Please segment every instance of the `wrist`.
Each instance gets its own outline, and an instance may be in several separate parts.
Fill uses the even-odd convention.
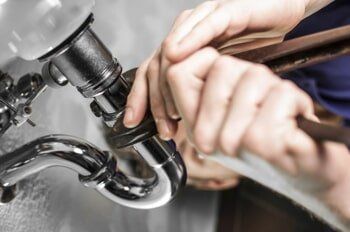
[[[324,200],[327,205],[344,220],[348,222],[350,222],[350,197],[349,199],[350,191],[350,172],[347,168],[343,176],[336,182],[323,194],[322,195],[322,200]]]

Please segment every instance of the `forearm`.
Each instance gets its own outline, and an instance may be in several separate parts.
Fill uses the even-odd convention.
[[[335,0],[305,0],[305,18],[311,15],[329,4]]]

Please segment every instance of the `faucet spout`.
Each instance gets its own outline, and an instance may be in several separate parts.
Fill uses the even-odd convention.
[[[12,188],[21,180],[31,175],[51,167],[58,166],[71,169],[79,174],[79,179],[85,186],[93,188],[112,201],[127,207],[142,209],[146,209],[155,208],[163,205],[170,201],[185,183],[186,177],[186,170],[181,158],[174,148],[169,144],[155,137],[150,140],[139,144],[135,149],[143,154],[143,157],[155,173],[154,177],[144,179],[128,176],[117,168],[117,161],[111,153],[102,151],[94,145],[75,137],[64,135],[48,135],[35,140],[23,146],[12,152],[0,157],[0,189],[7,189]],[[7,197],[0,196],[0,199],[9,199]],[[0,191],[1,194],[9,191]]]

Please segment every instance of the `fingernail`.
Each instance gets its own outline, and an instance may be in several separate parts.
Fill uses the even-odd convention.
[[[164,119],[158,119],[160,120],[156,120],[157,126],[159,131],[159,135],[161,139],[166,140],[170,140],[170,131],[167,121]]]
[[[124,125],[127,127],[133,127],[136,126],[132,124],[133,119],[134,115],[133,110],[131,107],[126,107],[125,112],[124,121]]]
[[[171,117],[170,115],[171,119],[175,120],[179,120],[181,118],[179,114],[175,113],[173,113],[172,115],[171,113]]]

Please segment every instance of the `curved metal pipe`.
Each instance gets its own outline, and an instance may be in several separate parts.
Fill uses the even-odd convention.
[[[186,172],[185,167],[180,156],[172,146],[156,137],[141,143],[135,148],[139,154],[142,153],[143,157],[155,173],[154,177],[147,179],[141,179],[127,176],[117,169],[117,161],[110,153],[102,151],[93,145],[87,142],[75,137],[63,135],[49,135],[35,140],[27,144],[12,152],[0,157],[0,186],[4,189],[8,189],[15,185],[21,180],[33,174],[54,166],[59,166],[68,168],[78,173],[80,181],[86,186],[94,188],[103,195],[113,201],[127,207],[142,209],[148,209],[158,207],[163,205],[170,201],[185,183],[186,177]]]

